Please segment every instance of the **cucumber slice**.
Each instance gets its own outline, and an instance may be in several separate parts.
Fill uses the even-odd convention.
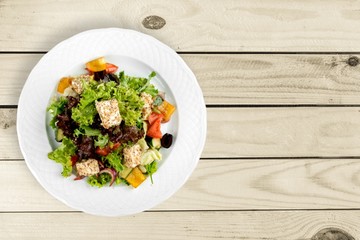
[[[125,179],[130,173],[133,169],[131,168],[127,168],[129,167],[124,166],[124,168],[120,173],[119,171],[119,175],[120,177]]]
[[[161,139],[159,138],[153,138],[151,141],[151,143],[152,147],[156,149],[160,149],[161,147]]]
[[[61,142],[64,137],[63,130],[58,128],[56,131],[56,135],[55,138],[57,142]]]

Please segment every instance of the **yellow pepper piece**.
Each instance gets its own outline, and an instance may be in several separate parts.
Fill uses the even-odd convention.
[[[135,188],[137,188],[146,178],[145,176],[138,167],[135,167],[131,172],[126,178],[127,182],[133,186]]]
[[[171,104],[165,100],[164,100],[160,106],[158,106],[158,110],[164,115],[163,122],[168,122],[170,119],[172,115],[176,109],[176,107]]]
[[[65,77],[61,78],[57,88],[57,91],[62,94],[63,94],[66,88],[69,87],[73,78],[69,77]]]
[[[86,68],[92,72],[97,72],[101,71],[106,70],[106,62],[103,56],[99,58],[95,59],[86,63]]]

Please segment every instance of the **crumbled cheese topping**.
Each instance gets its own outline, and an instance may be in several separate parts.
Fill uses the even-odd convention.
[[[96,102],[96,107],[97,111],[99,114],[102,122],[102,126],[107,129],[114,126],[120,125],[120,124],[122,120],[119,109],[118,102],[116,99],[110,99],[112,100],[107,100]]]

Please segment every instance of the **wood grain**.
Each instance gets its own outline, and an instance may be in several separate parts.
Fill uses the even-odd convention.
[[[343,1],[337,0],[329,1],[325,4],[317,1],[270,1],[254,0],[238,1],[234,0],[216,1],[201,0],[168,2],[164,0],[156,0],[148,1],[144,0],[126,1],[109,0],[105,2],[93,0],[69,1],[70,0],[52,1],[36,0],[32,1],[20,0],[16,1],[2,0],[0,7],[0,51],[47,51],[57,43],[79,32],[90,29],[109,27],[131,28],[152,35],[178,51],[327,51],[360,51],[360,34],[358,30],[360,26],[358,10],[360,6],[360,2],[348,0]],[[152,15],[161,16],[167,24],[159,30],[146,29],[142,23],[145,18]]]
[[[160,211],[193,210],[209,211],[218,210],[241,210],[308,209],[347,209],[354,208],[359,209],[360,195],[360,163],[359,159],[300,159],[296,160],[290,159],[279,160],[275,159],[257,160],[233,160],[215,159],[213,160],[200,160],[199,164],[187,183],[172,197],[152,210]],[[0,212],[72,211],[73,210],[54,198],[44,190],[31,174],[23,161],[0,161]],[[154,184],[163,184],[156,180]]]
[[[360,107],[350,107],[346,108],[336,107],[329,107],[291,108],[287,107],[277,108],[269,107],[265,108],[207,108],[208,120],[208,129],[206,142],[202,157],[206,158],[229,157],[296,157],[333,156],[337,157],[348,156],[360,156],[360,124],[359,120],[360,114]],[[18,159],[22,158],[18,145],[15,125],[16,113],[15,109],[0,109],[0,152],[0,159]]]
[[[202,89],[206,103],[214,105],[221,104],[347,104],[360,104],[360,65],[350,66],[348,60],[358,56],[346,55],[286,55],[269,54],[254,55],[248,54],[234,55],[218,54],[214,55],[202,54],[181,54],[183,58],[194,72]],[[30,72],[42,55],[38,54],[0,54],[0,105],[16,105],[23,85]]]
[[[358,240],[360,233],[358,226],[360,215],[360,211],[328,211],[266,212],[227,212],[221,211],[219,212],[147,212],[132,216],[117,218],[109,218],[92,216],[79,213],[35,213],[0,214],[0,228],[1,234],[0,239],[55,239],[137,239],[214,239],[246,239],[261,240],[265,239],[292,240],[309,239],[322,229],[327,227],[340,228]]]

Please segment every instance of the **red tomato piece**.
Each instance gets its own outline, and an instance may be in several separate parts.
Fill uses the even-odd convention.
[[[117,71],[118,67],[118,66],[115,65],[110,63],[106,63],[106,73],[113,73]]]
[[[86,177],[84,176],[78,176],[74,178],[74,181],[80,180]]]
[[[160,130],[161,122],[162,118],[160,118],[156,119],[153,123],[149,128],[146,134],[148,136],[154,138],[160,138],[162,137],[161,128]]]
[[[74,166],[78,160],[78,156],[76,155],[75,155],[71,157],[72,166]]]
[[[106,156],[110,153],[111,149],[107,146],[103,148],[101,148],[97,147],[95,151],[98,155],[102,156]]]
[[[161,119],[160,123],[161,122],[164,116],[163,115],[158,113],[152,112],[148,118],[149,124],[152,125],[153,125],[153,124],[157,119]]]
[[[116,144],[115,142],[111,148],[111,150],[115,150],[120,147],[121,144],[118,142]]]

